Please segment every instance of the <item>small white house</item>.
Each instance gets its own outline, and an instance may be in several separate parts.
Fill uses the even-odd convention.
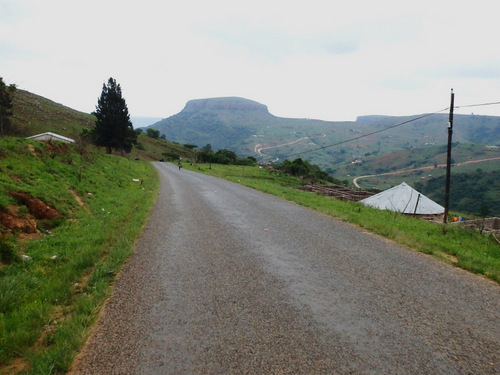
[[[59,141],[67,143],[75,143],[75,140],[65,137],[55,133],[50,132],[46,132],[44,133],[43,133],[27,137],[29,139],[33,139],[41,141],[51,141],[49,140]]]
[[[444,208],[424,195],[420,193],[403,182],[403,183],[380,193],[359,201],[368,206],[383,210],[389,210],[401,213],[415,215],[439,215],[444,213]]]

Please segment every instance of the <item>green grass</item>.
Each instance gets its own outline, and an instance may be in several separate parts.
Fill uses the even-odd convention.
[[[293,188],[302,184],[301,180],[255,167],[214,165],[210,168],[206,165],[199,164],[188,168],[204,173],[223,178],[291,201],[325,214],[359,226],[373,233],[377,234],[414,249],[434,256],[450,264],[489,278],[500,283],[500,246],[491,235],[482,235],[476,230],[462,228],[452,224],[438,224],[429,222],[388,211],[377,210],[355,202],[345,202]]]
[[[12,138],[0,139],[2,154],[0,158],[0,201],[9,206],[16,202],[6,193],[14,191],[21,191],[43,200],[60,212],[61,218],[39,238],[23,240],[19,237],[0,238],[5,253],[16,252],[18,260],[0,263],[0,373],[53,374],[66,372],[97,318],[97,314],[110,292],[110,286],[125,260],[130,256],[156,197],[158,182],[156,171],[149,163],[133,161],[96,152],[80,155],[72,146],[52,145]],[[71,190],[79,196],[84,205],[79,205]],[[29,151],[30,144],[36,152]]]
[[[69,108],[40,96],[18,88],[15,92],[13,100],[13,110],[14,114],[11,119],[12,125],[10,134],[18,136],[29,136],[49,131],[56,133],[75,139],[81,134],[83,128],[91,128],[95,121],[95,117],[90,114],[83,113]]]
[[[9,192],[22,192],[41,199],[59,211],[61,217],[48,223],[38,223],[42,236],[26,240],[18,236],[0,237],[0,373],[55,374],[66,372],[86,339],[106,298],[110,295],[110,288],[123,263],[130,255],[154,202],[159,183],[156,172],[150,164],[126,159],[62,144],[47,144],[15,138],[2,138],[0,142],[0,210],[4,211],[17,204]],[[355,203],[343,202],[292,188],[304,184],[301,179],[255,167],[239,166],[222,166],[213,164],[211,169],[206,165],[184,166],[200,172],[212,174],[289,200],[331,216],[350,222],[403,244],[433,255],[458,266],[500,282],[500,249],[491,237],[453,227],[433,224],[388,212],[374,210]],[[17,214],[29,217],[28,209],[21,205]],[[82,200],[83,206],[77,202],[74,193]],[[6,230],[0,226],[1,234],[7,234]]]

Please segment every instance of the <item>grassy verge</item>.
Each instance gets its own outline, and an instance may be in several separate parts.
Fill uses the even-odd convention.
[[[2,254],[11,254],[9,261],[0,263],[0,373],[45,374],[63,373],[69,369],[74,357],[86,338],[99,310],[110,293],[110,286],[125,260],[130,256],[156,197],[158,186],[157,174],[150,164],[93,152],[79,153],[72,146],[50,145],[18,139],[1,139],[0,172],[0,208],[4,210],[15,203],[9,195],[12,191],[22,192],[41,199],[59,211],[60,216],[50,228],[39,226],[40,233],[26,240],[21,236],[0,238]],[[28,216],[26,207],[21,206],[18,213]]]
[[[204,165],[200,164],[189,167],[196,171],[227,179],[258,190],[281,197],[325,214],[362,227],[370,231],[422,252],[433,255],[446,262],[477,274],[485,276],[500,283],[500,247],[493,237],[489,235],[482,235],[476,230],[462,228],[451,224],[445,225],[428,222],[392,212],[376,210],[354,202],[346,202],[292,188],[303,184],[299,179],[274,173],[254,167],[238,166]]]

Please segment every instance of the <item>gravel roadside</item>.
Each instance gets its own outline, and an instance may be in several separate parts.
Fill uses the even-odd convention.
[[[221,180],[177,168],[169,164],[156,163],[161,179],[160,193],[149,222],[137,244],[136,251],[116,281],[114,291],[88,344],[75,363],[72,374],[500,374],[500,289],[498,285],[367,233],[360,229],[279,199]]]

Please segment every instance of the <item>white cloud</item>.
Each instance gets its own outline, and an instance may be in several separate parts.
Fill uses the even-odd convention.
[[[471,4],[442,1],[403,2],[392,0],[347,2],[319,0],[300,2],[273,0],[246,2],[223,0],[204,1],[194,0],[160,3],[156,1],[126,2],[115,0],[93,0],[70,2],[63,0],[0,0],[0,74],[8,82],[85,112],[93,111],[103,83],[112,75],[119,82],[132,115],[167,117],[180,111],[188,99],[217,96],[241,96],[266,104],[274,115],[289,117],[307,117],[331,120],[352,120],[363,114],[412,114],[430,111],[447,106],[450,87],[455,87],[457,99],[466,98],[474,102],[500,100],[498,90],[500,53],[495,46],[500,29],[491,2],[479,0]],[[500,108],[484,108],[490,112],[500,115]]]

